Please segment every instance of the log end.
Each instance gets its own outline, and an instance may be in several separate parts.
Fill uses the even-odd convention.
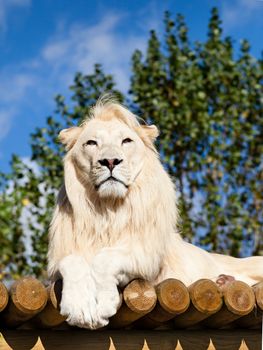
[[[185,285],[181,281],[174,279],[167,279],[159,284],[156,289],[158,300],[163,309],[172,314],[179,314],[185,312],[189,306],[190,300],[189,293]]]
[[[190,297],[193,304],[197,310],[208,315],[213,314],[220,310],[223,304],[222,293],[216,284],[216,283],[208,279],[200,279],[194,283],[189,287]]]
[[[15,283],[11,288],[11,298],[14,304],[18,309],[24,313],[33,314],[41,311],[45,306],[47,302],[48,295],[46,290],[43,284],[39,281],[34,278],[30,277],[24,277]]]
[[[141,314],[145,314],[151,311],[154,307],[156,303],[157,299],[156,293],[154,288],[148,281],[137,279],[131,282],[124,290],[123,294],[123,298],[125,302],[129,309],[137,313]]]
[[[230,283],[229,283],[227,287],[224,291],[224,300],[228,310],[235,314],[240,315],[245,315],[252,311],[255,306],[255,295],[252,289],[245,283],[241,281],[234,281]]]

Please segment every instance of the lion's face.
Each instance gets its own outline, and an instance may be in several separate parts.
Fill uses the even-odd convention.
[[[130,188],[139,174],[142,168],[145,155],[145,146],[138,134],[123,123],[117,120],[104,121],[100,120],[90,120],[83,129],[76,141],[72,150],[72,154],[82,177],[92,185],[100,197],[123,198]]]

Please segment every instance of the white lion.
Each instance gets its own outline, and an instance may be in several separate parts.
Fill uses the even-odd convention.
[[[80,126],[62,130],[59,135],[60,141],[66,146],[67,152],[64,162],[65,180],[59,195],[49,234],[48,270],[51,278],[55,279],[59,276],[63,278],[63,289],[61,305],[61,314],[66,315],[69,324],[92,329],[105,326],[111,316],[115,314],[120,301],[117,286],[126,284],[131,280],[138,277],[157,283],[167,278],[176,278],[188,285],[201,278],[215,279],[222,273],[230,275],[251,285],[263,278],[263,257],[255,257],[240,259],[209,253],[182,240],[177,231],[177,223],[178,215],[176,203],[176,194],[173,183],[161,164],[153,143],[158,134],[156,126],[140,125],[135,115],[119,104],[111,100],[100,99],[88,119]]]

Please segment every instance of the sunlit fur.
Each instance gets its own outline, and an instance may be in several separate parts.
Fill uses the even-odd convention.
[[[230,274],[250,284],[257,283],[263,276],[263,257],[239,259],[209,253],[182,240],[177,231],[178,215],[176,202],[176,191],[170,178],[162,166],[153,144],[158,133],[156,127],[140,125],[135,115],[116,102],[102,99],[98,102],[82,125],[65,130],[60,133],[60,141],[66,146],[67,152],[64,162],[65,179],[64,184],[60,191],[49,234],[48,271],[52,279],[61,274],[70,270],[76,256],[84,259],[87,264],[85,271],[90,267],[95,281],[99,280],[100,269],[104,277],[111,274],[115,283],[127,283],[131,278],[140,277],[156,283],[167,278],[178,278],[188,285],[200,278],[209,278],[214,279],[220,274]],[[96,186],[109,175],[109,170],[99,164],[98,159],[117,158],[124,160],[112,170],[114,175],[123,182],[107,182],[99,190]],[[88,328],[96,328],[99,324],[92,321],[78,320],[77,316],[72,318],[71,324],[82,324],[89,323]],[[96,138],[99,146],[85,145],[88,140]],[[124,138],[130,138],[132,142],[121,144]],[[113,282],[109,283],[109,291],[114,289]],[[94,293],[99,288],[94,286]]]

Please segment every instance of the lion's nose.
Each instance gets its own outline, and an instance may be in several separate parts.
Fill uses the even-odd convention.
[[[112,159],[105,159],[107,158],[99,160],[98,161],[102,166],[106,166],[111,172],[115,166],[119,164],[124,160],[120,159],[116,159],[118,158]]]

